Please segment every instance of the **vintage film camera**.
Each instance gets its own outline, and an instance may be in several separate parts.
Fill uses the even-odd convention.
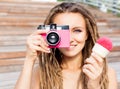
[[[48,44],[50,48],[54,48],[69,47],[70,45],[70,37],[69,26],[67,25],[63,25],[59,26],[61,25],[57,26],[57,24],[51,24],[49,25],[39,25],[38,30],[48,30],[48,33],[47,34],[43,33],[45,34],[41,34],[44,39],[45,39]]]

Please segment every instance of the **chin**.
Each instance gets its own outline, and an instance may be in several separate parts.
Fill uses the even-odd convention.
[[[81,52],[77,53],[73,52],[75,53],[71,52],[65,52],[67,53],[63,53],[65,57],[70,57],[68,58],[72,57],[70,58],[80,56]]]

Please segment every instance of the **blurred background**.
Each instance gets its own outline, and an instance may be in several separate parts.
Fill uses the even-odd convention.
[[[35,30],[37,30],[37,26],[40,24],[44,24],[43,23],[50,9],[57,4],[62,2],[65,1],[71,1],[80,3],[89,10],[91,11],[95,18],[96,19],[100,36],[107,36],[111,38],[113,42],[113,49],[109,55],[107,57],[108,65],[113,67],[116,71],[117,75],[119,89],[120,89],[120,0],[57,0],[8,0],[0,0],[0,89],[14,89],[15,84],[22,69],[26,51],[26,37],[30,34]]]

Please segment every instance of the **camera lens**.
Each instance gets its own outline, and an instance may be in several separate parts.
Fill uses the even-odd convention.
[[[60,38],[58,34],[59,33],[53,32],[49,32],[51,33],[48,33],[46,38],[49,45],[54,46],[58,44],[60,40]]]

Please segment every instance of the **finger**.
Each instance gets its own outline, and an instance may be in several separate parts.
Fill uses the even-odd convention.
[[[88,70],[92,72],[96,77],[99,77],[100,76],[102,72],[102,68],[99,67],[98,69],[92,65],[90,64],[85,64],[83,67],[83,68]]]
[[[94,80],[98,79],[101,74],[91,72],[91,71],[86,68],[83,68],[83,74],[84,72],[86,76],[90,79]]]
[[[42,48],[46,50],[50,50],[51,49],[47,47],[49,46],[46,46],[43,42],[39,40],[35,40],[34,42],[33,40],[33,45],[35,45]]]
[[[32,35],[28,37],[28,41],[33,42],[37,40],[41,41],[37,44],[45,44],[43,45],[48,46],[48,44],[47,43],[41,35]]]
[[[95,81],[95,77],[93,73],[87,69],[85,68],[83,68],[83,74],[84,72],[86,76],[90,79],[94,79]]]
[[[93,64],[97,62],[91,57],[89,59],[88,57],[85,61],[86,64]]]
[[[35,35],[35,36],[33,36],[32,35],[28,37],[28,44],[30,46],[30,48],[32,48],[32,46],[39,46],[37,48],[40,48],[41,47],[41,49],[40,50],[42,51],[41,49],[44,49],[44,50],[49,51],[50,49],[48,48],[48,46],[40,35]],[[38,50],[36,49],[36,50]],[[38,49],[39,50],[39,49]]]
[[[85,60],[86,65],[87,64],[90,64],[97,70],[101,69],[103,67],[99,66],[99,65],[97,61],[92,57],[88,58]]]
[[[85,61],[85,64],[90,64],[94,66],[94,67],[98,67],[97,61],[92,57],[89,58],[88,57]]]
[[[41,47],[31,44],[31,48],[34,50],[42,52],[50,53],[50,49],[47,50],[42,48],[43,47]]]
[[[49,31],[47,30],[37,30],[33,32],[34,33],[30,35],[34,35],[39,34],[42,35],[40,34],[45,34]]]
[[[104,59],[100,57],[100,56],[95,53],[92,53],[91,56],[97,61],[100,66],[103,66],[103,63]]]
[[[86,69],[87,69],[93,73],[95,74],[97,70],[96,70],[94,66],[90,64],[86,64],[82,67]]]
[[[39,41],[39,44],[43,44],[47,46],[48,46],[48,45],[44,39],[41,35],[35,35],[37,36],[33,36],[31,40],[32,41],[34,42],[35,40]]]
[[[32,38],[33,40],[31,40],[29,41],[29,45],[35,45],[35,46],[41,47],[42,49],[44,49],[44,50],[51,50],[48,48],[48,45],[46,45],[46,43],[44,43],[44,40],[42,41],[42,40],[40,40],[40,38],[38,39],[38,38],[36,39],[35,37],[34,38]],[[42,38],[41,39],[42,39]]]

